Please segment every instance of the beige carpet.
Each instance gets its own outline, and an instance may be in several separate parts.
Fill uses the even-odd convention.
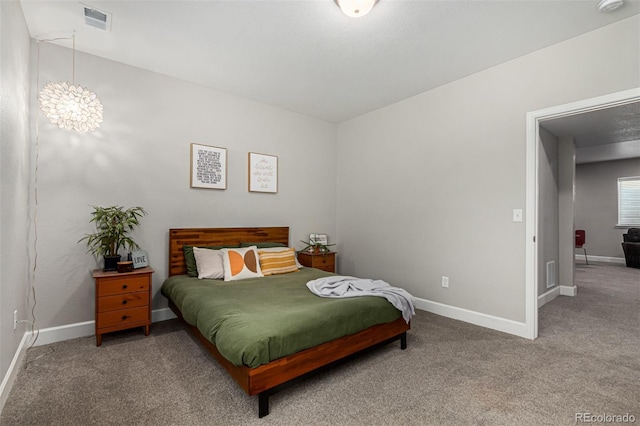
[[[540,339],[531,341],[419,311],[408,337],[408,349],[402,352],[396,342],[284,390],[271,397],[271,415],[259,420],[257,416],[257,399],[246,395],[175,320],[154,324],[149,338],[137,330],[104,336],[103,346],[97,349],[93,336],[30,349],[0,418],[1,425],[360,425],[575,425],[575,413],[586,412],[596,415],[632,414],[640,424],[640,270],[605,264],[577,267],[578,296],[558,298],[541,309]]]

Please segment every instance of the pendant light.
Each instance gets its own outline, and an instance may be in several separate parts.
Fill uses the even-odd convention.
[[[340,8],[345,15],[356,18],[361,17],[369,13],[373,8],[378,0],[335,0],[336,3]]]
[[[51,123],[56,124],[59,128],[71,131],[72,130],[83,133],[96,131],[103,119],[103,106],[95,93],[79,85],[75,85],[75,34],[73,34],[72,82],[48,82],[39,94],[40,108]]]

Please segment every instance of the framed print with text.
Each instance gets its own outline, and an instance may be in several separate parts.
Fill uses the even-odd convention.
[[[191,167],[190,186],[196,188],[221,189],[226,189],[227,161],[227,152],[226,148],[222,148],[191,143]]]
[[[277,193],[278,189],[278,157],[270,155],[249,152],[248,156],[249,184],[248,190],[251,192],[258,192]]]

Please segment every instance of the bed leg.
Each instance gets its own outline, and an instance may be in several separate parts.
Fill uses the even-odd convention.
[[[401,343],[401,350],[405,350],[407,347],[407,336],[405,331],[404,333],[402,333],[400,337]]]
[[[258,394],[259,413],[259,418],[266,417],[269,413],[269,395],[267,392],[263,392]]]

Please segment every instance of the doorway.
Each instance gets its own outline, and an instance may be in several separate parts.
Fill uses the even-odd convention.
[[[526,203],[525,208],[526,246],[525,250],[526,296],[525,322],[528,337],[535,339],[538,335],[538,289],[543,277],[539,272],[538,245],[536,241],[540,227],[538,210],[541,196],[540,186],[539,165],[541,152],[540,143],[540,125],[543,121],[577,115],[632,103],[640,101],[640,88],[638,88],[541,110],[531,112],[527,114],[526,161]],[[562,239],[559,247],[565,247],[568,243]],[[573,253],[573,234],[570,245]]]

